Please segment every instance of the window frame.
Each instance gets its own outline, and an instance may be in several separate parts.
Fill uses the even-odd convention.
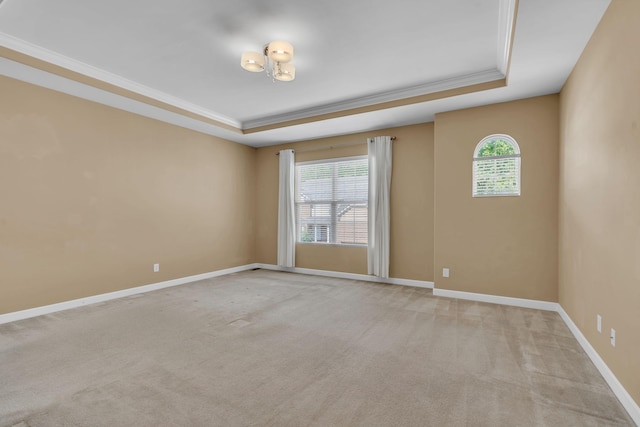
[[[477,144],[473,154],[472,167],[472,198],[497,197],[519,197],[522,193],[521,170],[522,165],[521,158],[521,151],[519,145],[515,139],[509,135],[505,134],[493,134],[485,137]],[[478,183],[476,171],[478,162],[485,161],[494,161],[500,159],[508,159],[512,158],[516,159],[516,165],[517,173],[515,177],[516,181],[516,191],[509,193],[501,193],[477,194],[477,185]],[[498,140],[500,139],[504,140],[514,148],[515,154],[504,155],[500,156],[478,157],[479,152],[485,144],[493,140]]]
[[[359,160],[364,160],[368,163],[368,155],[361,155],[331,158],[304,161],[295,163],[294,176],[295,181],[294,192],[294,203],[296,226],[296,244],[313,245],[334,246],[367,247],[369,238],[368,233],[368,217],[367,224],[365,228],[367,233],[367,243],[350,243],[330,242],[332,233],[337,233],[337,219],[335,214],[337,211],[337,205],[345,203],[362,204],[362,202],[345,200],[339,201],[332,200],[330,201],[321,201],[314,203],[320,205],[330,205],[330,215],[331,217],[327,232],[327,242],[306,242],[300,240],[301,232],[300,224],[298,224],[299,214],[299,206],[304,205],[313,205],[313,202],[300,202],[297,200],[298,196],[298,166],[304,166],[316,164],[321,164],[336,163]],[[368,192],[368,164],[367,165],[367,195],[366,208],[369,209]],[[322,226],[325,224],[315,224],[315,227]]]

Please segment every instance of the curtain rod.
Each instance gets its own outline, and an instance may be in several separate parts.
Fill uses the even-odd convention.
[[[294,150],[294,152],[302,153],[305,152],[312,152],[316,151],[331,150],[331,149],[345,147],[358,145],[365,144],[362,142],[355,142],[353,143],[349,143],[333,145],[327,146],[328,147],[314,148],[306,149]],[[395,136],[394,135],[391,139],[393,141],[397,140]],[[279,156],[279,152],[274,155]],[[369,140],[369,138],[366,139]]]

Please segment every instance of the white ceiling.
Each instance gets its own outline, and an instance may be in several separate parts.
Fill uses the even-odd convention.
[[[0,0],[0,46],[55,64],[237,128],[244,129],[330,113],[498,79],[505,76],[516,0],[407,0],[355,2],[340,0],[309,1],[293,0],[238,0],[231,2],[216,0],[114,0],[107,2],[83,0]],[[507,86],[443,99],[244,134],[115,94],[0,57],[0,73],[47,87],[249,145],[260,146],[430,121],[439,112],[551,93],[559,92],[610,0],[519,0]],[[245,72],[238,64],[243,50],[259,50],[266,42],[284,38],[295,46],[296,81],[286,83],[272,81],[263,74]]]

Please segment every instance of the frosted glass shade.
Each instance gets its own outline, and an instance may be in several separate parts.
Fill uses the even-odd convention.
[[[293,46],[289,43],[285,41],[274,41],[269,43],[268,50],[268,54],[270,59],[275,62],[287,63],[291,61],[294,55],[294,51]]]
[[[281,63],[277,65],[276,71],[274,74],[274,78],[280,81],[291,81],[295,79],[295,65],[288,63]]]
[[[262,53],[256,52],[243,52],[241,59],[241,64],[242,68],[248,71],[253,72],[260,72],[264,70],[264,57]]]

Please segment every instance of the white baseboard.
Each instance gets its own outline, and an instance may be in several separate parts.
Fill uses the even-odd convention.
[[[536,300],[499,296],[484,294],[459,291],[441,289],[435,288],[433,292],[435,296],[467,300],[497,304],[506,305],[550,311],[558,311],[558,303]]]
[[[562,307],[558,305],[558,312],[559,314],[596,367],[629,414],[636,424],[640,427],[640,407],[629,394],[620,382],[572,320]]]
[[[29,309],[4,314],[0,314],[0,324],[7,323],[79,307],[134,295],[211,278],[256,268],[283,271],[289,271],[297,273],[358,280],[386,283],[427,288],[433,288],[433,283],[406,279],[381,279],[375,276],[318,270],[299,268],[290,269],[268,264],[253,263],[246,265],[161,282],[92,296],[77,299]]]
[[[557,312],[590,358],[623,406],[637,425],[640,426],[640,408],[619,381],[614,374],[584,336],[559,303],[499,296],[434,288],[433,295],[437,296],[483,302],[543,310]]]
[[[210,272],[141,286],[77,299],[15,312],[0,314],[0,324],[7,323],[52,313],[106,301],[161,289],[233,273],[257,268],[256,264],[246,265]]]
[[[435,283],[427,281],[422,281],[409,279],[393,278],[384,279],[376,276],[342,272],[323,270],[294,267],[283,267],[271,264],[264,264],[258,263],[255,267],[269,270],[280,271],[311,275],[356,280],[372,282],[399,285],[433,289]]]

